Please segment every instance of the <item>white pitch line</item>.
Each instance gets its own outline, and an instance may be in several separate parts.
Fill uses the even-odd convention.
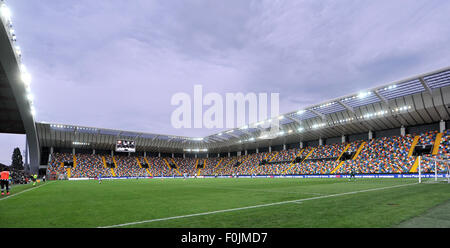
[[[47,182],[49,183],[45,183],[36,187],[33,187],[17,193],[13,194],[10,195],[3,198],[0,198],[0,201],[5,200],[10,198],[21,194],[27,192],[41,187],[49,184],[53,183],[55,182]]]
[[[265,190],[257,189],[246,188],[230,187],[214,187],[202,186],[194,185],[196,186],[190,185],[197,188],[205,188],[212,189],[210,188],[218,189],[231,190],[235,190],[259,192],[276,193],[295,194],[304,194],[321,195],[325,195],[325,194],[310,192],[302,192],[284,191]]]
[[[209,215],[219,213],[231,212],[236,211],[265,207],[285,204],[290,203],[300,203],[305,201],[321,199],[341,196],[360,193],[380,190],[408,186],[415,185],[419,183],[412,183],[410,184],[405,184],[386,187],[376,188],[364,190],[349,192],[328,195],[320,196],[309,198],[293,200],[263,204],[251,206],[236,208],[221,210],[206,212],[201,213],[170,217],[155,219],[127,223],[108,226],[102,226],[96,228],[110,228],[127,226],[155,222],[185,218],[198,216]]]

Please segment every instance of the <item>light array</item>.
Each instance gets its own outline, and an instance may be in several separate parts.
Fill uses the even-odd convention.
[[[3,0],[0,0],[0,18],[7,31],[14,49],[13,50],[19,63],[20,77],[21,80],[24,85],[26,92],[26,97],[28,102],[30,106],[30,113],[34,116],[36,115],[36,111],[33,105],[34,98],[31,92],[30,83],[31,85],[31,76],[24,65],[21,60],[22,58],[22,53],[20,47],[16,43],[17,39],[15,33],[11,20],[12,14],[10,10]]]
[[[81,130],[94,131],[98,131],[98,129],[94,128],[79,127],[77,127],[77,130]]]
[[[54,128],[69,129],[74,129],[77,127],[65,125],[53,124],[51,124],[50,127]]]
[[[75,141],[71,143],[74,145],[83,145],[88,146],[91,144],[89,143],[83,142],[79,142]]]
[[[363,98],[367,97],[373,93],[369,91],[367,92],[362,92],[358,94],[358,98]]]
[[[394,89],[398,86],[395,85],[393,85],[383,88],[384,91]]]
[[[316,124],[312,125],[312,129],[315,129],[320,128],[326,126],[326,123],[318,123],[320,124]]]
[[[403,106],[405,107],[396,108],[390,111],[393,112],[397,112],[404,111],[412,108],[410,107],[412,106]]]
[[[209,150],[207,149],[184,149],[185,152],[206,152]]]
[[[341,120],[333,123],[335,124],[339,124],[349,122],[354,120],[354,118],[349,118],[342,120]]]
[[[323,104],[319,106],[312,108],[314,110],[330,106],[336,103],[334,102],[328,102],[330,103]]]
[[[366,118],[364,119],[375,117],[382,116],[388,113],[388,111],[377,111],[379,112],[364,114],[366,115],[361,116],[361,118]]]

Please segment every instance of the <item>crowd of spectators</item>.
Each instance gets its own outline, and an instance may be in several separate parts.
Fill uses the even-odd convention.
[[[337,173],[341,173],[345,174],[350,172],[353,168],[357,173],[396,173],[409,172],[409,171],[414,163],[414,159],[408,157],[408,153],[411,147],[413,139],[411,135],[407,135],[405,136],[381,137],[382,138],[373,139],[366,143],[360,153],[359,156],[356,160],[346,160],[342,166],[338,169]]]
[[[116,176],[123,177],[146,177],[150,176],[145,168],[141,168],[138,163],[136,157],[126,156],[114,156],[117,166],[114,170]]]
[[[435,172],[435,167],[437,168],[437,172],[440,173],[445,172],[449,169],[448,164],[445,164],[441,162],[436,162],[436,167],[434,161],[428,159],[428,158],[441,159],[449,160],[450,156],[450,129],[448,129],[443,132],[437,153],[438,154],[432,155],[425,155],[423,160],[421,162],[421,166],[423,167],[423,171],[426,172],[431,172],[429,173]],[[437,134],[438,133],[428,133],[427,137],[424,137],[423,140],[428,141],[427,145],[428,144],[432,143],[427,140],[431,139],[429,137],[431,135],[436,138]],[[433,143],[433,147],[434,149],[434,145]]]
[[[106,167],[103,162],[102,157],[99,155],[80,154],[76,154],[75,158],[76,157],[75,161],[74,166],[71,170],[71,177],[89,177],[94,178],[99,176],[104,177],[108,177],[112,176],[110,168]]]
[[[381,137],[365,142],[357,159],[348,159],[342,162],[338,159],[349,143],[324,145],[316,147],[309,147],[270,152],[254,153],[240,156],[204,158],[200,159],[194,158],[173,158],[120,156],[105,156],[86,154],[76,154],[76,166],[71,169],[71,177],[96,177],[100,174],[104,177],[112,176],[111,169],[105,166],[103,162],[103,156],[107,164],[111,163],[116,165],[114,169],[116,176],[125,176],[129,177],[140,176],[176,176],[185,175],[189,176],[202,175],[269,175],[292,174],[331,174],[341,162],[341,166],[333,173],[340,174],[348,174],[353,170],[357,173],[408,173],[415,162],[415,156],[408,156],[413,140],[414,135],[407,135],[403,136]],[[48,166],[48,173],[60,175],[65,175],[68,169],[64,167],[64,162],[73,161],[75,157],[71,154],[53,153]],[[450,156],[450,130],[444,130],[438,152],[433,158],[441,158],[445,156]],[[433,145],[438,133],[434,131],[421,134],[417,145]],[[361,145],[362,141],[350,142],[346,152],[354,154]],[[434,171],[434,162],[423,160],[424,171]],[[148,168],[141,168],[137,160],[148,162]],[[447,166],[443,164],[437,164],[440,171],[447,170]],[[203,169],[196,168],[198,163],[204,163]],[[301,157],[303,161],[294,161],[296,157]],[[176,165],[177,169],[169,167],[171,163]],[[263,160],[269,162],[264,164]]]

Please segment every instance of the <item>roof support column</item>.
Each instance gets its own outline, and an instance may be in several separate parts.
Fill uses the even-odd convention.
[[[441,120],[439,124],[440,124],[440,132],[443,133],[446,127],[446,125],[445,121]]]
[[[406,132],[405,134],[405,128],[403,125],[400,129],[400,132],[401,136],[405,136]]]
[[[370,130],[369,129],[368,135],[368,139],[369,141],[373,139],[373,132]]]
[[[346,141],[346,136],[344,135],[343,134],[341,138],[341,142],[343,145]]]

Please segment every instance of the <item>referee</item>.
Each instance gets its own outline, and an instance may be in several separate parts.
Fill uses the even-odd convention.
[[[10,174],[8,168],[5,168],[0,174],[0,179],[1,191],[1,195],[4,195],[4,189],[6,186],[6,194],[9,195],[9,178]]]

